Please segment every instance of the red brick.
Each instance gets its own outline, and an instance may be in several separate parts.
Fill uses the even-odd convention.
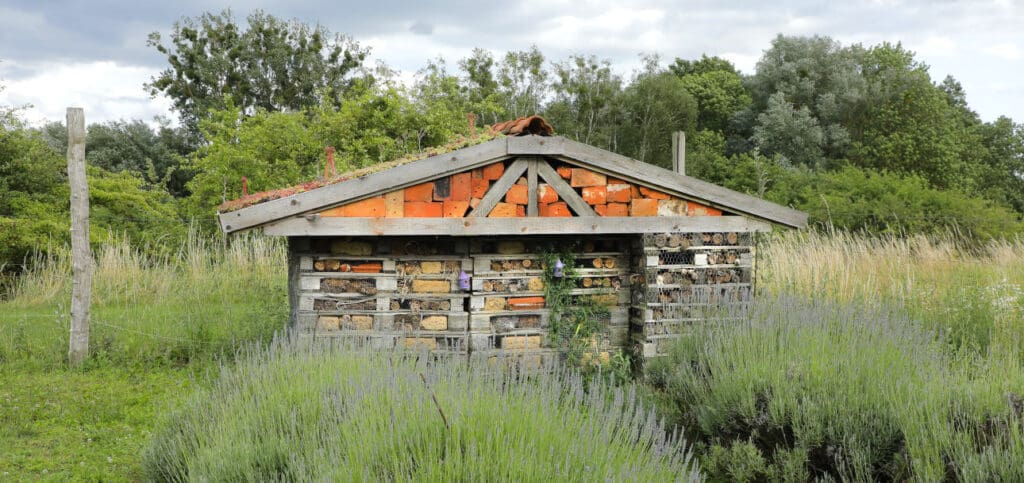
[[[490,182],[485,179],[482,178],[478,179],[473,179],[472,181],[471,198],[483,198],[490,186]]]
[[[618,179],[609,177],[608,180],[608,185],[628,185],[629,183],[623,180]]]
[[[369,263],[365,263],[353,265],[351,268],[351,271],[357,273],[380,273],[382,270],[382,263],[378,262],[373,262]]]
[[[517,297],[509,298],[507,302],[508,305],[511,310],[530,310],[543,308],[545,305],[545,299],[541,296],[535,296],[533,297]]]
[[[697,203],[691,202],[687,202],[687,216],[721,216],[723,211]]]
[[[472,179],[483,179],[483,172],[482,168],[476,168],[472,170]]]
[[[412,186],[405,188],[405,193],[404,200],[407,202],[429,202],[433,200],[434,184],[430,182]]]
[[[638,188],[636,185],[630,185],[631,193],[632,198],[640,198],[642,197]]]
[[[643,197],[654,199],[663,200],[671,198],[669,195],[658,191],[640,186],[639,190]]]
[[[507,203],[503,203],[499,202],[490,213],[488,217],[494,218],[511,217],[517,217],[516,206],[518,205]]]
[[[434,186],[433,193],[433,201],[443,201],[451,199],[451,177],[444,177],[433,181]]]
[[[588,204],[593,205],[603,204],[607,202],[607,191],[606,186],[600,186],[584,187],[582,190],[582,197]]]
[[[404,217],[404,190],[399,190],[388,193],[384,195],[385,203],[385,216],[389,218],[399,218]]]
[[[546,184],[540,184],[538,187],[538,203],[550,203],[557,202],[559,198],[557,192],[550,186]]]
[[[528,203],[528,189],[527,185],[521,185],[517,184],[512,186],[506,194],[505,201],[509,203],[524,205]]]
[[[658,200],[650,199],[633,199],[630,204],[630,209],[629,216],[657,216],[658,206]]]
[[[487,166],[483,168],[482,175],[483,179],[490,180],[496,180],[500,178],[504,172],[504,165],[501,161]]]
[[[516,208],[516,216],[519,217],[525,217],[526,215],[526,206],[524,205],[517,205]]]
[[[443,202],[443,217],[448,218],[460,218],[464,216],[469,207],[469,201],[460,201],[451,200]]]
[[[629,205],[625,203],[609,203],[607,206],[607,213],[605,216],[613,217],[618,216],[629,216]]]
[[[557,168],[557,172],[562,178],[566,179],[570,179],[572,172],[572,168],[566,165],[562,165]]]
[[[320,212],[321,217],[341,217],[345,216],[345,206],[341,206],[333,208]]]
[[[404,205],[404,217],[443,217],[443,204],[439,202],[407,201]]]
[[[471,173],[466,172],[453,175],[452,177],[451,190],[451,198],[455,201],[467,201],[471,198],[472,184]]]
[[[594,205],[594,211],[600,216],[607,216],[607,205],[605,204]]]
[[[344,206],[344,216],[349,217],[385,217],[386,213],[385,201],[383,197],[376,197],[348,204]]]
[[[555,202],[557,203],[544,204],[540,205],[540,216],[545,217],[571,217],[572,214],[565,202]]]
[[[607,184],[607,179],[605,175],[581,168],[573,168],[571,172],[571,178],[570,183],[572,187],[603,186]]]
[[[607,186],[607,201],[610,202],[624,203],[629,202],[632,197],[631,194],[631,189],[630,185],[624,184],[613,184],[609,183]]]

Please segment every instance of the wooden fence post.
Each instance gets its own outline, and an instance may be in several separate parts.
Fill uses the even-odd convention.
[[[88,354],[89,336],[89,318],[93,261],[89,243],[89,202],[85,158],[85,142],[86,134],[83,108],[67,108],[66,123],[68,135],[68,148],[67,155],[70,189],[73,284],[71,304],[71,322],[68,360],[72,367],[80,366]]]

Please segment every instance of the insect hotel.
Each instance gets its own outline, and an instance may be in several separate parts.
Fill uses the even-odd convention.
[[[544,119],[536,116],[494,125],[488,133],[458,141],[448,149],[324,179],[294,188],[254,194],[222,205],[219,220],[226,234],[259,229],[265,234],[288,237],[291,330],[305,337],[353,340],[382,349],[406,348],[488,359],[522,356],[555,357],[563,350],[551,335],[557,311],[574,304],[599,304],[601,332],[592,342],[602,359],[622,349],[646,359],[663,353],[688,325],[750,302],[755,278],[755,233],[771,230],[772,225],[796,228],[806,226],[806,214],[556,135]],[[547,284],[556,281],[564,288],[555,308]]]

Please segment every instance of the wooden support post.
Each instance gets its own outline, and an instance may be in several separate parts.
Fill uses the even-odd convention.
[[[673,171],[679,174],[685,175],[685,145],[686,143],[685,132],[681,131],[677,131],[672,134],[672,163]]]
[[[87,356],[89,349],[89,318],[93,264],[89,243],[89,200],[85,161],[85,143],[86,135],[83,108],[67,108],[66,123],[68,135],[68,146],[67,157],[70,188],[71,230],[73,281],[71,304],[71,321],[68,360],[72,367],[80,366]]]
[[[535,217],[539,216],[538,196],[538,159],[534,158],[528,161],[527,177],[528,187],[528,200],[527,215],[530,217]]]

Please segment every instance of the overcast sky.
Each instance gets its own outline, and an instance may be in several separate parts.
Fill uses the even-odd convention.
[[[64,1],[0,0],[0,86],[0,105],[33,105],[24,115],[31,121],[63,120],[65,106],[84,106],[88,122],[173,115],[165,98],[151,99],[141,85],[165,66],[165,59],[145,45],[147,33],[158,30],[166,34],[176,19],[230,7],[240,18],[256,7],[276,16],[323,24],[333,31],[347,33],[372,50],[372,59],[381,60],[410,78],[428,59],[443,56],[452,64],[478,46],[499,54],[536,45],[553,61],[577,52],[609,59],[627,77],[639,64],[639,53],[658,53],[668,62],[676,57],[697,58],[703,53],[725,57],[749,74],[774,35],[828,35],[846,44],[857,42],[867,45],[899,40],[929,66],[934,81],[951,74],[964,84],[970,105],[987,121],[1004,114],[1024,123],[1024,0],[934,1],[871,0],[766,2],[755,0],[724,2],[711,0],[626,2],[620,1],[524,0],[487,6],[491,2],[375,1],[246,1],[192,0],[153,2],[118,0]]]

